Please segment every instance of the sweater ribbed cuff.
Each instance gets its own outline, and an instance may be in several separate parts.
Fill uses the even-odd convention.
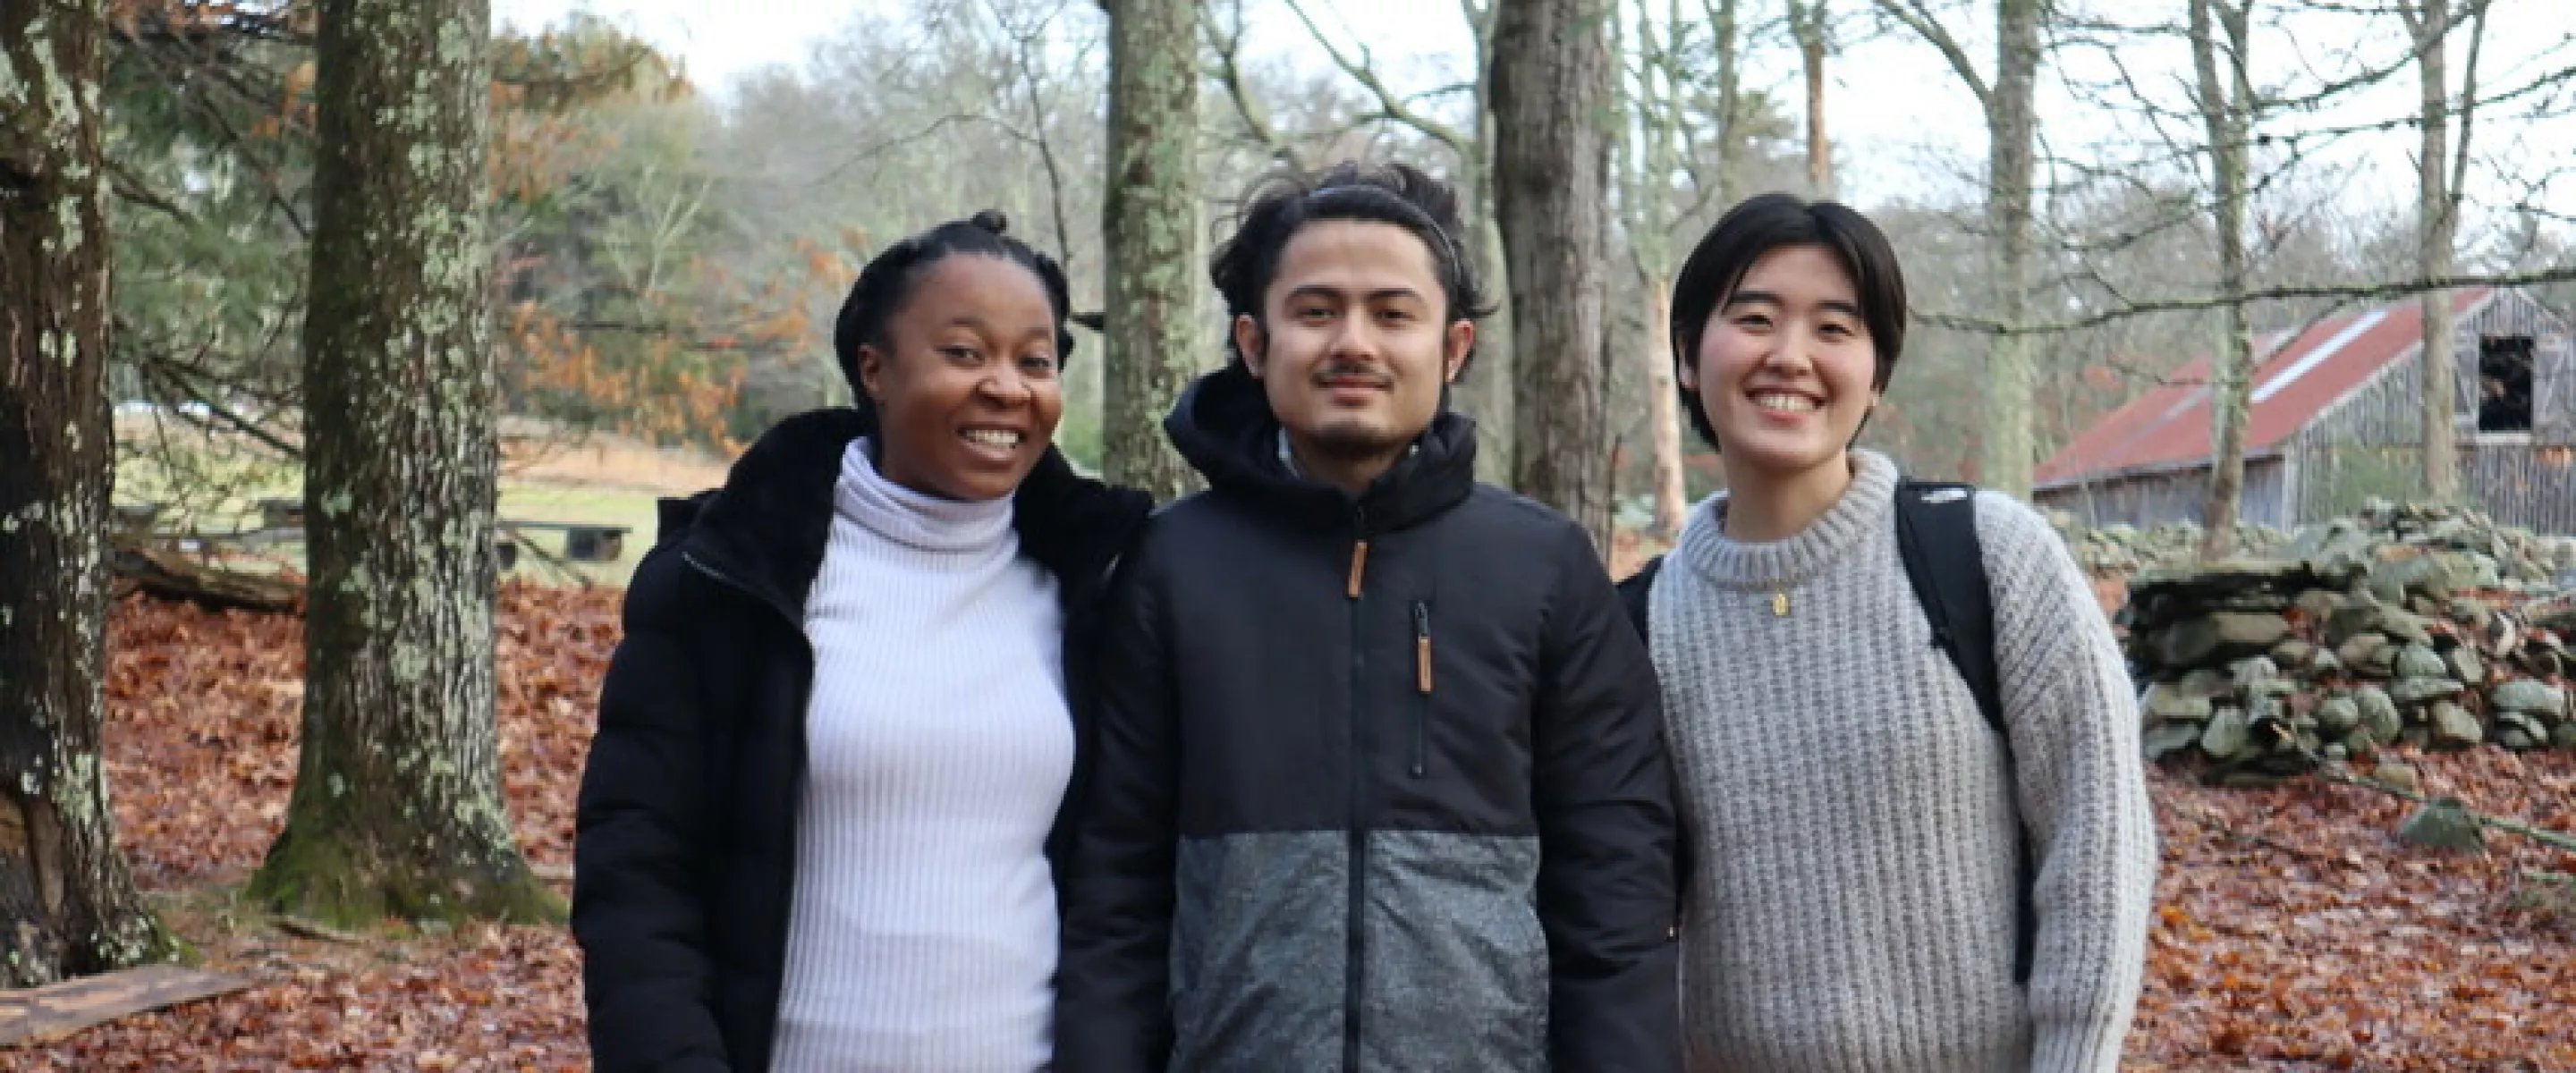
[[[2123,1023],[2105,1020],[2055,1022],[2042,1020],[2036,1026],[2036,1036],[2030,1068],[2035,1073],[2107,1073],[2118,1070],[2125,1033]]]

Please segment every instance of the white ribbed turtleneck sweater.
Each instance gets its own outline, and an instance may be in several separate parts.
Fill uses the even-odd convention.
[[[916,493],[883,479],[860,439],[845,454],[827,552],[807,602],[805,629],[815,652],[815,677],[807,715],[808,759],[797,829],[797,858],[774,1065],[779,1070],[987,1073],[1040,1069],[1051,1057],[1052,982],[1058,946],[1054,885],[1043,847],[1070,776],[1075,742],[1063,691],[1060,612],[1053,577],[1019,555],[1010,501],[956,502]]]

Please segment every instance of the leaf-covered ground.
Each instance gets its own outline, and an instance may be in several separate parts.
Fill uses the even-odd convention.
[[[140,881],[211,964],[261,981],[249,991],[101,1026],[65,1039],[0,1053],[0,1068],[86,1071],[305,1068],[548,1070],[585,1068],[576,950],[560,929],[472,927],[431,935],[391,926],[356,943],[293,935],[230,896],[278,831],[293,775],[300,657],[295,621],[129,602],[114,615],[108,770],[118,823]],[[2576,855],[2493,834],[2487,855],[2468,858],[2407,849],[2390,836],[2411,805],[2368,790],[2313,781],[2270,791],[2211,790],[2159,773],[2154,782],[2165,856],[2145,990],[2128,1064],[2140,1069],[2576,1070],[2576,891],[2546,878],[2576,873]],[[504,595],[501,648],[505,779],[521,837],[539,868],[559,881],[569,868],[572,801],[589,733],[591,698],[616,636],[615,593],[513,587]],[[2576,756],[2480,752],[2415,758],[2426,792],[2458,796],[2476,810],[2576,834]]]

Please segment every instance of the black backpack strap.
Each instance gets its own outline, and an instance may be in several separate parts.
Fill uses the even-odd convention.
[[[1973,695],[1983,717],[2000,735],[2005,729],[1994,650],[1991,594],[1975,520],[1974,490],[1971,486],[1906,480],[1899,483],[1896,515],[1900,547],[1908,577],[1933,631],[1933,644],[1947,652]]]
[[[1648,631],[1651,589],[1664,564],[1664,556],[1657,556],[1616,586],[1617,595],[1641,641],[1651,646],[1651,636]],[[1675,888],[1677,909],[1687,895],[1693,871],[1694,849],[1685,831],[1675,842]],[[1676,768],[1674,782],[1678,790],[1679,777]]]
[[[1991,589],[1977,532],[1973,485],[1905,480],[1899,482],[1895,507],[1900,552],[1910,582],[1931,627],[1932,642],[1949,657],[1971,692],[1984,719],[2001,740],[2007,780],[2018,800],[2017,768],[2003,709],[1996,658]],[[2017,838],[2018,895],[2015,970],[2016,983],[2027,983],[2035,950],[2035,861],[2026,829]]]
[[[1651,588],[1664,563],[1664,556],[1657,556],[1649,561],[1628,578],[1618,583],[1616,591],[1632,625],[1641,639],[1648,638],[1650,598]]]

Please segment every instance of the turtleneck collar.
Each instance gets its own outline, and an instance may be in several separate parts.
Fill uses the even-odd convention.
[[[872,460],[870,437],[853,439],[846,449],[834,494],[836,512],[895,544],[925,552],[961,554],[988,551],[1011,534],[1014,502],[1008,497],[982,501],[949,500],[903,487],[883,477]]]
[[[1852,482],[1829,510],[1796,534],[1779,541],[1751,543],[1731,540],[1722,533],[1728,496],[1722,492],[1710,496],[1689,514],[1674,553],[1708,581],[1722,588],[1769,589],[1795,585],[1823,572],[1873,533],[1892,530],[1891,513],[1900,473],[1891,459],[1873,450],[1853,449],[1847,453],[1854,470]]]

